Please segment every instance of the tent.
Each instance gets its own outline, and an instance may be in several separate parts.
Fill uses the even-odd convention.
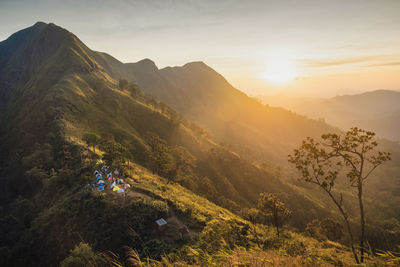
[[[118,191],[120,188],[121,187],[115,186],[113,187],[113,191]]]
[[[104,185],[102,184],[97,187],[99,191],[104,191]]]
[[[111,185],[110,183],[110,188],[113,189],[116,185],[116,183],[114,181]]]
[[[98,182],[98,184],[104,184],[105,183],[104,180],[100,179]]]
[[[125,191],[125,190],[121,188],[122,189],[117,190],[117,193],[124,193]]]

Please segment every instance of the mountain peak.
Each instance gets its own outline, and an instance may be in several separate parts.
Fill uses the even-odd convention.
[[[150,66],[155,66],[157,69],[157,67],[154,61],[148,58],[144,58],[146,59],[143,59],[137,62],[139,64]]]
[[[73,34],[67,30],[52,23],[46,23],[38,21],[32,26],[17,32],[4,41],[0,42],[0,72],[4,71],[3,76],[9,75],[9,79],[22,81],[24,77],[26,78],[31,77],[32,73],[37,73],[40,71],[52,71],[53,74],[59,74],[68,71],[89,71],[98,67],[93,59],[88,55],[89,51],[85,45]],[[63,57],[61,60],[60,55]]]
[[[173,71],[179,69],[179,70],[194,71],[198,72],[199,71],[210,71],[214,72],[216,71],[202,61],[193,61],[195,62],[190,62],[185,64],[182,66],[172,66],[174,67],[169,66],[162,69],[161,70],[161,71],[166,72]]]
[[[150,72],[158,71],[158,67],[156,66],[155,62],[148,58],[146,58],[134,63],[126,63],[125,65],[132,69],[137,69],[139,68],[145,71],[152,71]]]
[[[195,62],[191,62],[187,63],[181,67],[183,68],[198,69],[202,69],[207,68],[212,69],[209,66],[202,61],[193,61]]]
[[[36,28],[40,27],[41,28],[48,26],[48,24],[44,22],[40,21],[36,22],[32,27]]]
[[[194,62],[189,62],[184,65],[183,67],[188,66],[208,66],[202,61],[192,61]]]

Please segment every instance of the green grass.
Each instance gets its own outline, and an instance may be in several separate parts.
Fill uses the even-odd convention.
[[[226,232],[233,230],[228,227],[236,223],[249,224],[247,221],[223,208],[218,206],[175,183],[167,184],[166,179],[153,174],[139,165],[133,165],[128,181],[132,186],[131,190],[137,191],[150,197],[164,201],[177,212],[177,216],[190,225],[197,227],[198,235],[194,240],[172,253],[165,255],[160,262],[152,260],[148,262],[142,258],[144,266],[185,266],[189,264],[196,266],[308,266],[355,266],[352,255],[347,247],[331,241],[320,241],[286,229],[281,237],[277,237],[274,228],[263,225],[256,226],[262,244],[262,248],[257,247],[254,236],[249,232],[241,238],[248,241],[246,247],[236,243],[231,247]],[[365,266],[379,266],[384,262],[377,258],[367,259]],[[209,244],[216,240],[219,241],[210,248]]]

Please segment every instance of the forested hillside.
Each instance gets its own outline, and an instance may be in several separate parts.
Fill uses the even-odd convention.
[[[271,108],[261,104],[235,89],[220,75],[203,63],[190,63],[182,67],[159,69],[149,60],[124,64],[109,56],[89,49],[73,34],[57,25],[40,23],[14,34],[0,44],[0,236],[0,252],[4,265],[17,266],[25,265],[52,266],[74,260],[74,247],[79,255],[88,243],[94,260],[111,250],[119,255],[116,260],[126,262],[123,246],[133,247],[143,257],[158,259],[170,252],[173,260],[202,265],[207,261],[224,262],[212,256],[226,252],[239,257],[242,249],[256,249],[255,254],[262,255],[267,251],[279,262],[287,254],[295,262],[308,264],[346,264],[352,260],[347,249],[338,243],[322,242],[287,231],[281,239],[275,238],[265,219],[251,222],[247,209],[256,207],[261,192],[279,193],[292,214],[284,223],[297,231],[304,231],[314,219],[337,218],[337,213],[322,192],[294,180],[296,173],[286,164],[286,155],[306,136],[317,136],[327,131],[340,132],[323,122],[311,120],[280,108]],[[371,237],[375,248],[393,249],[400,232],[398,228],[400,218],[396,208],[386,211],[390,205],[399,206],[399,148],[392,146],[393,163],[378,172],[367,190],[368,207],[380,215],[369,225],[377,235]],[[99,168],[98,162],[118,171],[128,189],[122,196],[107,187],[99,192],[93,172]],[[154,221],[164,216],[172,227],[162,234],[154,229]],[[350,190],[341,185],[351,214],[356,216],[355,203]],[[190,240],[179,238],[179,230],[184,225],[189,228]],[[346,244],[344,235],[332,240]],[[387,233],[385,241],[379,236],[383,232]],[[325,256],[337,249],[333,256]],[[389,224],[384,229],[380,223]]]

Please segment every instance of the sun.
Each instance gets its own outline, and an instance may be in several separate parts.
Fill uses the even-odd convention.
[[[293,61],[286,59],[274,58],[269,60],[266,68],[263,74],[262,74],[261,78],[275,85],[283,85],[288,83],[296,78],[296,74],[295,65]]]

